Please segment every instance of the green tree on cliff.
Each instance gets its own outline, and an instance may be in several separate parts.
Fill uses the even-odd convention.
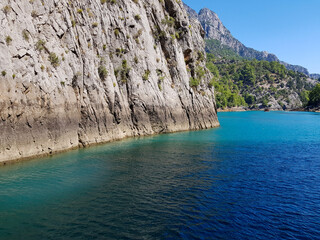
[[[312,90],[310,93],[309,98],[309,105],[312,106],[316,106],[320,105],[320,84],[317,84]]]
[[[243,67],[243,68],[240,74],[240,80],[242,80],[245,84],[250,85],[255,85],[256,79],[255,70],[253,66],[248,63]]]

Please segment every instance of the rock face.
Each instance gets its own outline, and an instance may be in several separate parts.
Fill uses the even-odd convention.
[[[124,0],[111,1],[91,0],[72,1],[62,0],[6,0],[0,2],[0,72],[0,162],[50,153],[126,137],[187,130],[210,128],[218,126],[213,89],[206,86],[212,77],[205,67],[203,32],[201,25],[191,24],[182,4],[175,0],[138,0],[134,1]],[[190,78],[198,79],[200,83],[190,88]]]
[[[192,9],[188,6],[184,5],[188,13],[188,14],[191,19],[198,19],[202,25],[206,33],[206,39],[214,39],[219,41],[223,45],[231,48],[240,56],[246,59],[250,59],[265,60],[270,62],[275,61],[279,62],[284,65],[287,69],[303,73],[309,76],[309,73],[307,69],[301,66],[288,64],[288,63],[280,61],[276,55],[269,53],[265,51],[258,51],[254,49],[247,47],[238,40],[232,36],[230,32],[223,24],[216,13],[206,8],[202,9],[198,14]]]
[[[306,75],[310,76],[308,69],[307,69],[303,67],[298,65],[294,65],[286,63],[287,62],[280,61],[281,64],[285,66],[288,70],[292,70],[293,71],[302,73]]]
[[[278,59],[275,55],[270,53],[257,51],[251,48],[247,47],[238,40],[234,38],[230,32],[223,24],[216,13],[206,8],[201,9],[198,15],[198,18],[204,29],[206,33],[206,38],[219,40],[222,44],[232,48],[232,49],[242,57],[248,59],[252,59],[272,61],[278,61]],[[192,16],[195,17],[195,15]]]
[[[320,81],[320,74],[310,74],[311,79],[312,78]]]

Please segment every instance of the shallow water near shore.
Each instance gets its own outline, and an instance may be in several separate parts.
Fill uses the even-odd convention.
[[[209,130],[171,134],[127,140],[61,154],[48,158],[20,163],[10,166],[0,168],[0,239],[319,239],[320,233],[320,114],[314,113],[286,112],[229,112],[219,114],[220,128]]]

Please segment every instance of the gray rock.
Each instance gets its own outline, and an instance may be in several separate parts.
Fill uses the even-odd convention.
[[[198,55],[204,51],[203,30],[200,24],[190,23],[182,4],[174,0],[141,0],[137,1],[119,0],[113,5],[109,0],[103,5],[100,0],[69,1],[65,0],[48,0],[38,1],[13,0],[0,2],[0,71],[4,71],[0,78],[0,162],[47,154],[97,143],[106,142],[127,137],[186,130],[210,128],[218,126],[214,96],[214,89],[206,87],[212,76],[205,67],[205,59]],[[195,77],[199,66],[205,73],[199,86],[191,88],[189,82],[191,77]]]
[[[199,13],[199,20],[203,27],[206,32],[206,37],[209,39],[214,39],[219,40],[222,44],[232,48],[237,53],[242,57],[249,59],[254,59],[272,61],[278,61],[278,58],[273,54],[268,53],[264,51],[265,52],[260,52],[253,49],[247,47],[238,40],[234,38],[230,32],[223,24],[216,13],[204,7]]]
[[[311,79],[312,78],[320,81],[320,74],[310,74]]]
[[[184,6],[188,13],[190,19],[198,19],[202,25],[206,33],[206,39],[214,39],[220,41],[222,45],[229,47],[235,51],[238,55],[246,59],[253,59],[270,61],[275,61],[279,62],[284,65],[287,69],[303,73],[309,76],[309,73],[307,69],[301,66],[296,65],[292,65],[282,61],[280,61],[276,55],[269,53],[265,51],[258,51],[254,49],[247,47],[238,40],[232,36],[230,32],[223,24],[216,13],[206,8],[200,10],[199,15],[195,11],[185,4]]]

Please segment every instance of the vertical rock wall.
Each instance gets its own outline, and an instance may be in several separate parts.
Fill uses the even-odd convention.
[[[0,6],[0,162],[46,154],[96,143],[105,142],[126,137],[178,131],[210,128],[218,126],[214,96],[214,90],[208,86],[211,77],[205,67],[204,44],[204,33],[200,24],[191,24],[181,2],[174,0],[72,0],[2,0]],[[197,83],[190,86],[190,81]]]

